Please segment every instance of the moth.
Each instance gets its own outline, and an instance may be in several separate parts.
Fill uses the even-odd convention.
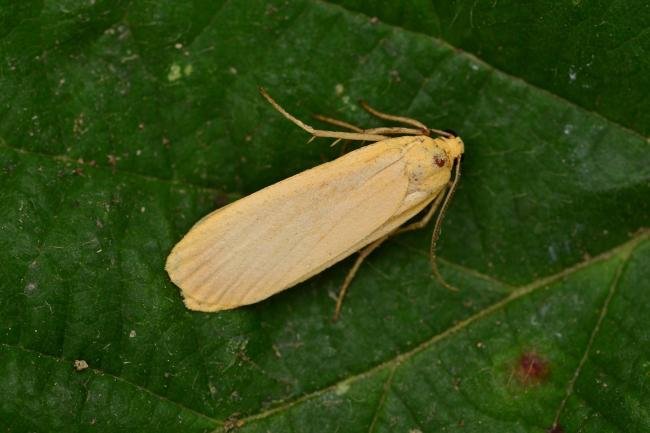
[[[351,131],[329,131],[315,129],[285,111],[264,89],[260,89],[262,96],[285,117],[314,137],[326,137],[338,140],[361,140],[370,144],[274,184],[212,212],[197,222],[173,248],[166,262],[166,269],[172,281],[181,289],[185,304],[189,309],[208,312],[230,309],[258,302],[304,281],[354,253],[360,252],[339,290],[334,317],[339,316],[346,291],[364,259],[390,236],[424,227],[439,210],[432,238],[430,255],[433,272],[443,284],[435,261],[435,249],[443,216],[460,178],[464,142],[454,134],[429,128],[419,121],[378,111],[363,103],[363,108],[376,117],[406,126],[362,129],[342,121],[318,115],[321,120]],[[405,224],[422,211],[424,215],[419,221]]]

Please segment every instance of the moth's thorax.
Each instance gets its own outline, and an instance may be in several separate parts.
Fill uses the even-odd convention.
[[[434,140],[438,146],[444,150],[451,161],[455,160],[455,159],[460,157],[464,152],[464,144],[462,140],[458,137],[447,138],[445,137],[439,137]]]
[[[426,136],[417,136],[414,141],[409,144],[405,151],[404,157],[406,174],[409,180],[409,185],[407,194],[418,193],[418,195],[425,195],[434,194],[447,184],[450,178],[453,162],[451,155],[455,155],[458,148],[457,142],[448,143],[454,139],[438,138],[434,139]]]

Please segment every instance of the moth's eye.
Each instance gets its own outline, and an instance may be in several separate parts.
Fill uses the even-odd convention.
[[[446,164],[447,160],[445,156],[442,154],[437,154],[439,155],[434,155],[434,162],[438,167],[442,167]]]

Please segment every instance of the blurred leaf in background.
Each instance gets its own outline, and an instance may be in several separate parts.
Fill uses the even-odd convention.
[[[650,5],[643,1],[613,2],[417,1],[143,2],[100,1],[2,2],[0,10],[0,429],[11,432],[87,431],[198,432],[214,431],[423,432],[644,432],[650,429],[650,203],[650,155],[647,135],[650,122]],[[466,143],[463,180],[444,224],[439,252],[443,275],[463,290],[455,294],[440,286],[431,275],[426,252],[431,229],[396,237],[371,256],[352,285],[339,322],[330,322],[339,285],[351,263],[349,259],[298,286],[257,305],[215,314],[189,312],[162,267],[169,250],[196,221],[211,210],[340,154],[323,139],[307,144],[307,136],[272,110],[256,93],[261,84],[301,119],[318,112],[362,125],[379,125],[355,105],[361,97],[383,110],[418,118],[430,126],[458,131]],[[75,360],[86,361],[90,368],[76,371]]]

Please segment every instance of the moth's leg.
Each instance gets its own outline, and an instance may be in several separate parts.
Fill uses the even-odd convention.
[[[444,137],[453,138],[454,134],[449,133],[445,131],[429,128],[421,122],[411,118],[389,114],[377,110],[373,108],[364,101],[359,101],[362,108],[372,115],[381,119],[406,124],[415,127],[418,132],[416,134],[410,133],[408,134],[417,135],[430,135],[431,132]],[[389,132],[381,132],[381,128],[377,128],[377,133],[391,134]],[[393,128],[397,130],[398,128]]]
[[[445,197],[444,188],[438,195],[431,205],[425,216],[420,220],[403,227],[399,228],[385,236],[373,242],[360,251],[355,263],[349,271],[340,289],[337,299],[336,307],[333,319],[337,320],[340,315],[342,304],[348,288],[364,260],[385,241],[394,235],[423,228],[428,224]]]
[[[414,128],[392,127],[385,127],[366,129],[362,129],[356,126],[341,120],[317,114],[313,117],[323,122],[328,123],[357,132],[366,134],[397,135],[422,135],[423,131]],[[329,146],[334,146],[343,139],[338,138]],[[341,153],[345,153],[345,149],[343,148]]]
[[[438,195],[431,205],[424,217],[420,220],[407,225],[400,228],[395,231],[394,234],[400,234],[406,232],[417,230],[421,229],[428,225],[431,219],[438,209],[444,198],[446,194],[446,186]]]
[[[422,123],[414,119],[406,117],[388,114],[377,110],[373,108],[363,100],[358,103],[362,106],[362,108],[372,115],[381,119],[405,124],[413,126],[421,131],[428,131],[428,127]]]
[[[278,111],[286,118],[304,130],[316,137],[322,137],[353,140],[364,141],[370,141],[374,142],[383,140],[388,138],[388,136],[376,134],[369,134],[362,132],[353,132],[331,131],[314,129],[313,127],[304,123],[284,110],[263,88],[260,88],[260,92],[265,99]]]
[[[323,122],[328,123],[360,133],[366,132],[361,128],[347,122],[338,119],[332,118],[318,114],[314,114],[314,118]],[[341,155],[345,154],[348,141],[349,140],[345,140],[340,152]],[[337,144],[343,140],[339,138],[330,144],[330,147],[333,147]],[[363,141],[361,144],[363,145]]]
[[[424,228],[430,221],[444,200],[448,195],[449,188],[454,188],[454,184],[450,183],[451,186],[447,186],[438,195],[425,216],[420,220],[400,228],[395,231],[394,234],[398,234]],[[445,281],[442,277],[438,269],[436,259],[436,248],[437,238],[440,231],[441,218],[444,214],[445,209],[443,205],[442,213],[438,217],[434,230],[433,238],[430,252],[432,269],[433,273],[440,284],[452,291],[458,291],[458,289]]]
[[[323,122],[328,123],[345,128],[350,129],[357,132],[364,132],[364,130],[356,126],[341,120],[317,114],[313,117]],[[333,147],[340,142],[343,141],[340,151],[340,155],[344,155],[347,151],[347,145],[350,140],[342,140],[340,137],[330,144],[330,147]],[[361,145],[365,144],[362,140]]]
[[[428,135],[427,131],[424,131],[420,129],[409,128],[399,127],[380,127],[364,130],[364,133],[376,134],[393,135]]]
[[[315,118],[321,121],[358,132],[367,134],[410,135],[422,135],[423,131],[420,129],[397,127],[383,127],[367,129],[363,129],[347,122],[321,115],[314,115]]]
[[[332,320],[336,321],[340,315],[342,304],[348,288],[361,265],[368,255],[382,244],[384,241],[388,239],[390,235],[387,235],[376,240],[361,250],[354,264],[347,274],[338,294],[334,316]]]
[[[327,123],[344,128],[357,132],[361,133],[366,132],[361,128],[344,121],[337,119],[317,114],[316,113],[313,117],[323,122]]]

